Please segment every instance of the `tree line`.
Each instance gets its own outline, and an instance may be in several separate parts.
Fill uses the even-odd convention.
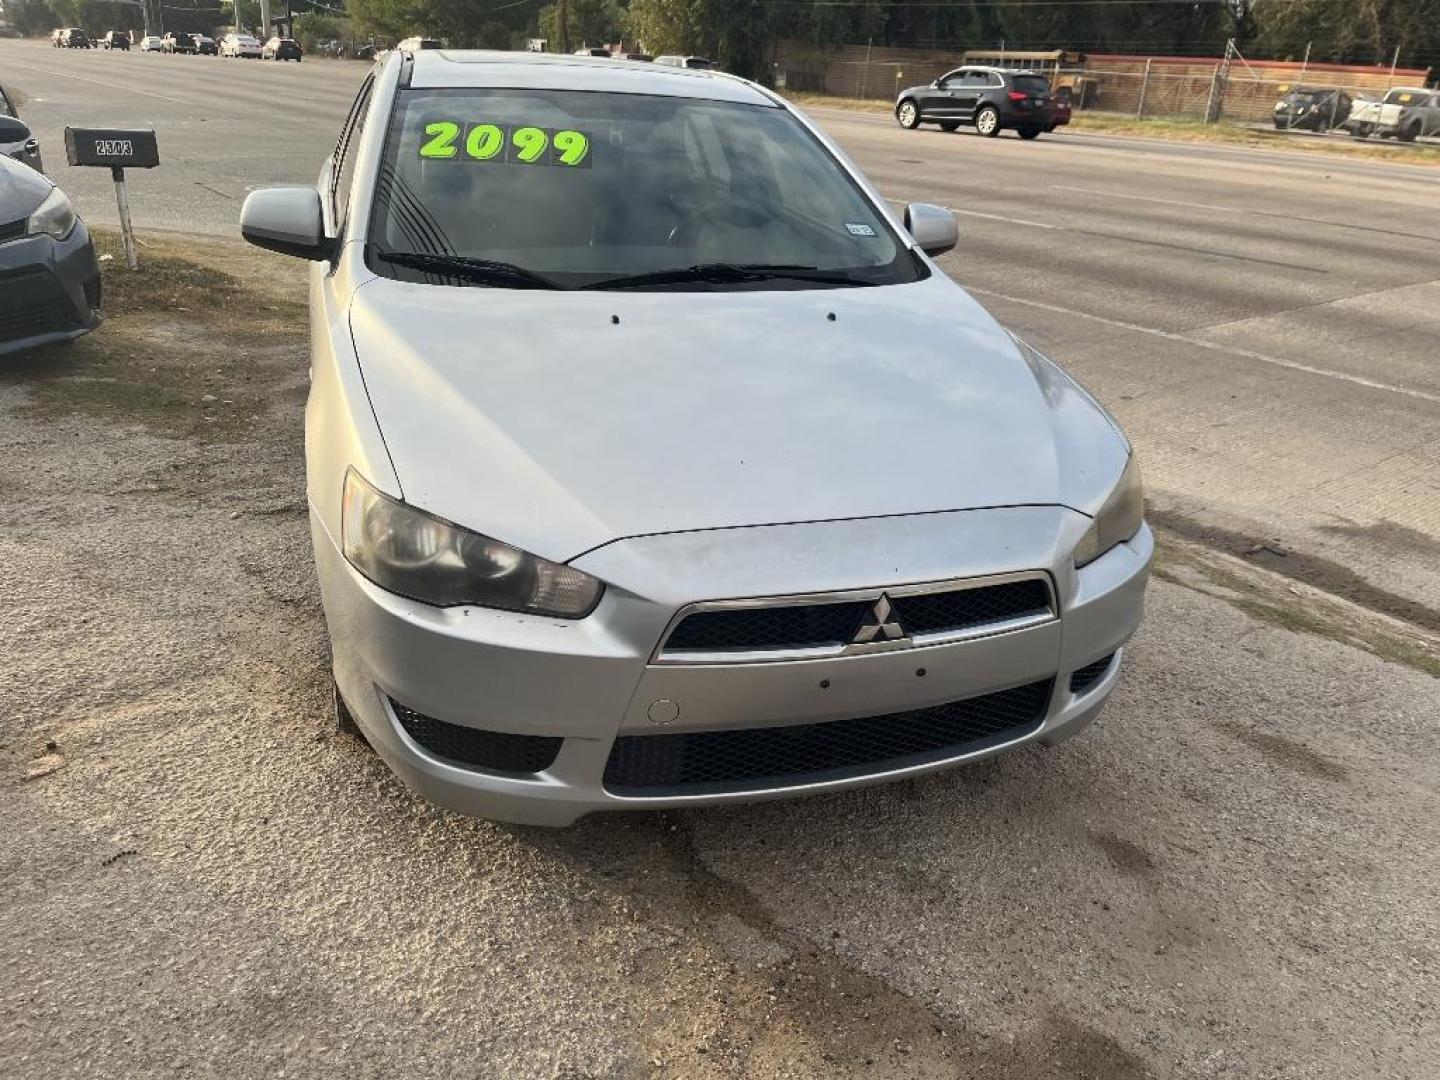
[[[655,54],[669,52],[704,55],[741,74],[764,77],[776,41],[788,37],[822,47],[845,44],[905,45],[960,50],[967,48],[1062,48],[1093,52],[1217,55],[1232,37],[1246,55],[1271,58],[1337,62],[1440,68],[1440,0],[1077,0],[923,0],[911,4],[900,0],[519,0],[291,0],[298,30],[389,42],[415,33],[442,38],[456,47],[518,48],[531,38],[544,39],[551,51],[620,43]],[[139,9],[107,0],[0,0],[9,21],[23,32],[36,33],[58,24],[123,29],[139,25]],[[164,0],[166,29],[205,30],[233,21],[233,0]],[[242,0],[247,23],[258,22],[258,0]],[[277,13],[285,0],[272,0]]]

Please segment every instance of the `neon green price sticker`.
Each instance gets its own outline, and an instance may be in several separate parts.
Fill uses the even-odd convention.
[[[420,147],[420,156],[425,159],[451,159],[457,155],[456,140],[460,132],[460,125],[450,121],[436,121],[425,125],[424,132],[425,138]]]
[[[424,125],[418,156],[424,160],[459,160],[477,162],[503,162],[519,165],[551,165],[569,168],[589,168],[591,161],[591,139],[586,133],[571,129],[551,129],[525,125],[513,126],[485,122],[465,124],[450,120],[434,120]]]

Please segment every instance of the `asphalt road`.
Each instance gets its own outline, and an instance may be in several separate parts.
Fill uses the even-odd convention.
[[[563,833],[507,828],[443,813],[411,796],[363,747],[326,727],[326,646],[305,530],[299,414],[306,388],[301,266],[231,242],[150,234],[151,258],[187,249],[241,284],[222,304],[180,292],[125,309],[81,343],[0,366],[0,1044],[0,1076],[57,1077],[942,1077],[972,1080],[1429,1080],[1440,1057],[1440,804],[1440,684],[1382,641],[1397,625],[1207,549],[1258,536],[1291,553],[1252,555],[1382,607],[1433,589],[1436,479],[1435,230],[1417,236],[1434,183],[1383,167],[1103,139],[999,140],[900,132],[879,119],[825,114],[823,118],[889,196],[947,201],[962,213],[963,245],[944,265],[1012,325],[1078,372],[1128,424],[1170,529],[1145,628],[1103,720],[1079,739],[910,783],[796,802],[674,814],[597,817]],[[155,121],[167,166],[134,182],[142,227],[229,233],[245,185],[308,180],[327,150],[361,68],[59,52],[0,40],[0,80],[23,87],[54,164],[62,123]],[[93,220],[106,220],[109,179],[51,165]],[[265,109],[294,100],[283,134],[265,136]],[[1205,544],[1176,542],[1193,521]]]
[[[1062,134],[1032,143],[933,130],[904,132],[883,116],[820,110],[815,115],[892,200],[941,202],[960,215],[962,243],[942,264],[1005,323],[1071,369],[1117,414],[1137,444],[1156,518],[1174,528],[1440,632],[1440,364],[1440,170],[1289,152]],[[29,98],[22,111],[43,140],[50,167],[92,221],[114,220],[114,195],[105,171],[66,168],[61,137],[65,124],[154,124],[164,165],[131,181],[132,210],[138,225],[234,235],[242,196],[255,185],[312,182],[333,142],[366,66],[314,59],[298,65],[198,57],[54,50],[34,42],[0,41],[0,79]]]

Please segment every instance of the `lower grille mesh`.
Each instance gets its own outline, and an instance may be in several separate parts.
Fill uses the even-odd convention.
[[[74,329],[76,323],[73,310],[66,299],[53,299],[38,302],[14,309],[0,308],[0,341],[11,341],[43,334]]]
[[[429,753],[450,762],[481,771],[516,774],[534,774],[553,765],[563,742],[563,738],[502,733],[447,723],[421,714],[391,700],[391,705],[402,727],[413,740]]]
[[[1070,683],[1070,689],[1073,694],[1083,694],[1101,681],[1109,670],[1115,655],[1112,654],[1074,671],[1071,676]]]
[[[878,716],[805,725],[619,737],[614,744],[603,777],[608,791],[621,795],[705,794],[814,783],[865,775],[937,761],[1009,742],[1039,727],[1051,696],[1052,678],[1015,688],[931,707]]]

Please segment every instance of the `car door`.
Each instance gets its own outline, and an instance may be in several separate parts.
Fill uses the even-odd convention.
[[[956,116],[956,105],[955,101],[965,69],[958,69],[942,76],[922,94],[921,107],[922,114],[928,119],[947,119]]]
[[[1440,135],[1440,91],[1431,95],[1428,101],[1422,109],[1422,135],[1427,136]]]
[[[968,122],[972,120],[984,93],[995,77],[989,72],[982,70],[971,70],[966,73],[963,84],[957,96],[958,118]]]

